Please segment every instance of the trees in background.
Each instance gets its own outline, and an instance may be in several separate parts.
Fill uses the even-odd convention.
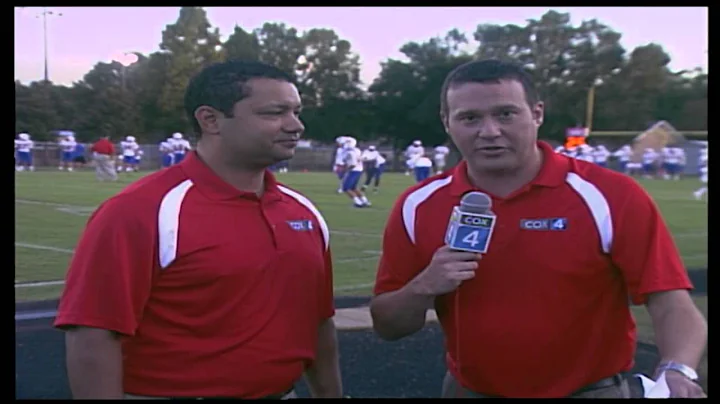
[[[386,59],[378,77],[364,90],[359,77],[361,61],[349,42],[330,29],[318,28],[302,32],[281,23],[267,23],[251,32],[237,26],[224,43],[218,29],[213,28],[201,7],[182,7],[177,21],[164,29],[158,51],[148,55],[137,54],[138,61],[127,67],[117,62],[99,62],[82,79],[69,87],[39,81],[26,85],[16,82],[16,133],[29,131],[37,141],[49,136],[51,130],[70,129],[76,131],[79,139],[90,139],[103,134],[118,136],[133,135],[143,142],[157,142],[175,131],[188,131],[190,127],[182,107],[183,92],[189,78],[204,66],[217,61],[240,58],[259,60],[276,65],[297,77],[305,108],[306,138],[328,142],[340,135],[351,134],[362,140],[375,140],[401,148],[415,138],[429,145],[442,143],[446,137],[439,118],[440,88],[445,75],[457,65],[475,58],[496,58],[521,62],[536,78],[547,113],[541,132],[541,137],[561,139],[567,127],[584,124],[587,96],[592,86],[595,92],[593,130],[643,131],[652,121],[665,120],[682,129],[707,130],[707,75],[699,70],[673,72],[668,67],[670,57],[659,44],[649,44],[627,52],[620,44],[621,34],[596,20],[585,21],[578,26],[571,26],[569,15],[551,11],[523,26],[513,25],[480,24],[471,35],[480,45],[470,50],[467,34],[452,29],[443,37],[408,43],[400,47],[404,60]]]

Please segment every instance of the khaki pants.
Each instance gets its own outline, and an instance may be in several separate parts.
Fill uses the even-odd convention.
[[[95,164],[96,178],[101,181],[109,180],[113,181],[117,180],[117,174],[115,169],[114,162],[112,156],[101,154],[95,153],[93,156]]]
[[[125,399],[140,399],[144,400],[151,399],[170,399],[167,397],[162,397],[144,396],[128,394],[125,394]],[[281,398],[281,400],[295,399],[298,398],[296,392],[292,390]]]
[[[601,388],[572,395],[568,398],[643,398],[642,383],[635,377],[631,377],[631,381],[624,377],[620,384],[613,386]],[[494,397],[471,391],[461,386],[454,376],[449,372],[447,372],[443,381],[442,394],[442,398],[492,398]]]

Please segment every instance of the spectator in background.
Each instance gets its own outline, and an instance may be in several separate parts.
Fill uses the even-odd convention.
[[[432,171],[432,161],[427,157],[423,153],[415,159],[414,167],[413,171],[414,171],[416,182],[421,182],[430,177]]]
[[[107,180],[116,181],[117,179],[117,174],[115,169],[113,157],[115,153],[115,147],[109,139],[109,136],[104,136],[92,145],[91,150],[93,154],[93,159],[95,163],[96,176],[98,180],[103,181]]]

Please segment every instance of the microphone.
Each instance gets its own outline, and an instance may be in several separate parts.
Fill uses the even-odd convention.
[[[487,253],[496,220],[495,214],[491,211],[492,201],[489,195],[481,192],[469,192],[462,197],[460,205],[453,208],[445,239],[446,244],[454,250],[478,253]],[[454,293],[454,319],[456,331],[455,346],[455,358],[457,369],[462,369],[461,360],[460,337],[461,317],[460,313],[462,309],[459,286]]]
[[[454,207],[451,216],[448,226],[444,242],[454,250],[481,253],[487,253],[496,220],[496,215],[491,211],[492,203],[491,199],[487,194],[480,192],[469,192],[462,197],[460,205]]]

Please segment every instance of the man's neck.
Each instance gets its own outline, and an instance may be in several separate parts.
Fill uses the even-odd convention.
[[[472,169],[470,165],[467,166],[467,174],[471,184],[492,194],[502,198],[506,197],[531,182],[538,174],[542,167],[544,158],[542,151],[538,147],[530,159],[526,160],[520,168],[516,170],[503,172],[494,172],[476,171]]]
[[[214,152],[211,148],[205,147],[200,141],[196,149],[199,158],[217,175],[226,182],[241,191],[248,192],[252,192],[260,196],[264,190],[264,169],[253,169],[240,167],[226,163],[224,155]]]

